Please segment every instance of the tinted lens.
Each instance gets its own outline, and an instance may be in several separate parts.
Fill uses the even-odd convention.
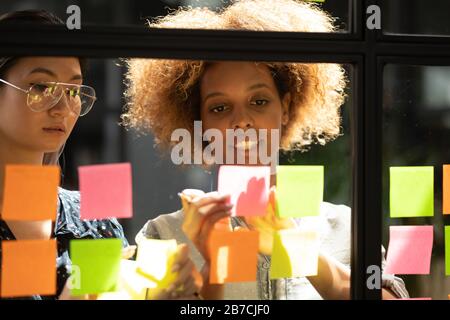
[[[34,84],[30,89],[27,99],[27,104],[32,110],[37,112],[46,110],[54,106],[58,101],[60,99],[63,92],[62,88],[56,84],[50,83],[43,84],[39,83],[40,84]]]

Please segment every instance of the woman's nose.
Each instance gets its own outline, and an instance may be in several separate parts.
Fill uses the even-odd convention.
[[[63,94],[55,106],[52,107],[49,111],[52,116],[54,116],[67,117],[72,111],[66,96],[67,95]]]
[[[231,127],[234,129],[248,129],[254,127],[254,122],[252,118],[246,111],[242,110],[236,110],[233,118]]]

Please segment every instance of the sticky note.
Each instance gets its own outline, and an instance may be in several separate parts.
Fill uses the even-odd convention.
[[[132,218],[132,179],[131,164],[127,163],[120,163],[118,164],[113,164],[86,166],[82,166],[78,168],[79,175],[80,197],[81,197],[80,214],[82,219],[90,220],[97,219],[104,219],[113,217],[118,218]]]
[[[293,217],[316,216],[320,214],[320,206],[323,200],[324,178],[324,166],[278,166],[277,169],[276,186],[277,184],[276,196],[277,208],[276,212],[279,217]]]
[[[220,284],[232,282],[247,282],[256,281],[259,240],[258,232],[246,230],[232,231],[212,230],[209,240],[209,244],[211,261],[210,284]]]
[[[289,230],[281,230],[274,233],[274,238],[270,274],[270,279],[297,277],[312,276],[317,275],[318,265],[319,249],[320,245],[317,231],[313,230],[299,230],[291,229]]]
[[[27,221],[50,220],[55,221],[57,212],[58,188],[60,181],[60,170],[58,166],[13,165],[7,165],[5,169],[4,192],[4,200],[1,218],[4,220],[17,221]]]
[[[138,265],[137,261],[130,260],[126,260],[122,259],[121,262],[119,282],[120,291],[126,292],[131,300],[146,300],[148,295],[149,290],[155,290],[157,287],[157,282],[152,281],[146,277],[137,272]],[[158,263],[158,261],[155,262]]]
[[[219,170],[218,181],[218,192],[222,194],[231,194],[231,203],[234,205],[232,211],[232,216],[262,216],[266,214],[269,195],[270,183],[270,166],[221,166]]]
[[[445,252],[446,270],[446,275],[449,276],[450,276],[450,226],[445,226]]]
[[[426,167],[390,167],[390,216],[393,218],[410,217],[434,216],[434,169],[431,165]]]
[[[72,262],[72,271],[71,278],[72,288],[71,292],[73,296],[88,294],[95,294],[114,291],[117,289],[118,278],[120,267],[122,244],[122,239],[109,238],[111,239],[92,239],[70,240],[70,255]]]
[[[429,274],[433,242],[433,226],[390,226],[390,233],[389,244],[386,261],[385,274]]]
[[[177,249],[177,244],[175,239],[167,240],[145,239],[139,242],[136,261],[137,261],[137,272],[145,276],[149,279],[157,283],[159,288],[167,288],[174,280],[177,274],[172,272],[171,270]]]
[[[2,248],[1,285],[1,296],[10,298],[37,295],[47,296],[56,294],[56,265],[57,249],[55,240],[11,240],[1,242]]]
[[[446,214],[450,214],[450,165],[444,165],[443,168],[443,214],[448,215]]]

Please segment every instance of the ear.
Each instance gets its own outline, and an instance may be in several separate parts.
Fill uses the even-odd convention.
[[[291,96],[290,92],[287,92],[284,96],[282,100],[282,110],[283,114],[282,115],[282,125],[287,125],[287,124],[289,121],[289,113],[291,101]]]

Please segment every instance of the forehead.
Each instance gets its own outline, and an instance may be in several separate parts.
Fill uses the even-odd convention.
[[[27,76],[32,71],[37,68],[41,68],[46,69],[50,71],[58,76],[63,77],[71,76],[81,74],[81,69],[79,59],[75,57],[24,57],[17,60],[17,61],[9,71],[8,69],[8,75],[12,77],[19,78],[23,78]]]
[[[202,77],[200,84],[203,89],[209,88],[212,89],[230,85],[233,86],[241,85],[246,86],[256,83],[265,83],[271,86],[274,86],[274,82],[270,70],[267,65],[263,63],[225,61],[223,62],[216,62],[208,64]]]

